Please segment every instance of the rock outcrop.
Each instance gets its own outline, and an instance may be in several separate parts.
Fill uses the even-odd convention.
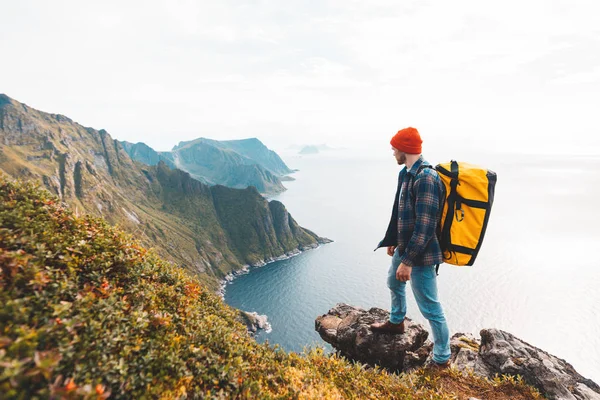
[[[497,329],[484,329],[480,331],[481,341],[463,334],[457,334],[452,337],[453,363],[459,369],[463,370],[470,369],[483,376],[492,377],[496,374],[519,375],[527,382],[538,389],[550,399],[600,399],[600,387],[593,381],[582,376],[567,362],[523,341],[511,334]],[[463,346],[467,341],[469,346]]]
[[[268,317],[265,315],[260,315],[255,312],[248,312],[240,310],[239,314],[241,322],[245,324],[247,328],[249,334],[252,336],[257,335],[258,331],[263,330],[268,333],[272,331],[272,327],[268,321]]]
[[[471,371],[478,375],[492,379],[496,374],[519,375],[528,383],[536,388],[549,399],[573,399],[600,400],[600,387],[593,381],[582,376],[567,362],[527,343],[509,333],[496,329],[484,329],[480,332],[481,340],[471,335],[459,333],[454,335],[451,340],[452,355],[451,359],[452,367],[464,372]],[[370,330],[370,323],[387,320],[389,312],[378,308],[364,309],[341,303],[316,319],[315,328],[323,339],[330,344],[342,355],[350,359],[373,366],[378,365],[394,372],[406,372],[424,365],[431,356],[432,344],[428,339],[428,333],[423,326],[407,319],[406,333],[399,335],[375,333]]]
[[[371,331],[370,324],[377,321],[385,320],[390,315],[387,311],[377,308],[372,308],[368,311],[344,304],[338,304],[325,315],[317,318],[315,327],[323,339],[337,349],[341,354],[350,359],[371,365],[379,365],[393,371],[404,371],[426,361],[418,356],[420,348],[427,344],[428,333],[422,326],[407,319],[406,332],[402,335],[375,333]]]

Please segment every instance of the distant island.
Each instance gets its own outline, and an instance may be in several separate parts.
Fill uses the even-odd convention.
[[[301,149],[299,153],[300,154],[304,155],[313,154],[318,154],[319,152],[319,148],[316,146],[312,146],[306,146]]]
[[[334,149],[324,144],[320,144],[322,145],[306,145],[301,148],[298,154],[303,155],[319,154],[321,151],[325,151],[332,150]]]

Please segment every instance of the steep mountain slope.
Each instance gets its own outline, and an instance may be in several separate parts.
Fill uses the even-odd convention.
[[[310,232],[300,229],[291,242],[286,235],[281,242],[276,233],[289,227],[262,226],[265,221],[286,221],[284,216],[272,215],[268,202],[254,191],[206,186],[181,170],[172,170],[162,161],[153,166],[146,166],[133,161],[117,140],[113,140],[106,131],[87,128],[64,116],[37,111],[4,95],[0,95],[0,169],[11,176],[37,180],[73,207],[76,213],[88,213],[105,217],[110,223],[117,224],[136,235],[148,246],[155,246],[161,255],[194,272],[213,287],[217,288],[217,281],[234,269],[282,254],[315,245],[322,240]],[[250,221],[241,231],[233,217],[222,212],[221,199],[234,199]],[[271,241],[261,241],[262,229],[275,233]],[[241,237],[245,238],[243,243],[238,243]]]
[[[230,150],[236,152],[244,157],[253,161],[269,171],[273,174],[278,175],[286,175],[293,172],[283,161],[276,152],[269,150],[258,138],[253,138],[238,140],[217,141],[205,138],[200,138],[195,140],[186,142],[180,142],[173,150],[181,149],[189,146],[193,146],[201,143],[206,145],[210,145],[223,150]]]
[[[149,165],[155,165],[160,161],[164,161],[167,165],[178,168],[189,173],[196,179],[210,185],[221,185],[241,189],[253,186],[262,194],[275,194],[286,190],[278,174],[268,169],[266,165],[277,166],[276,171],[291,172],[276,153],[269,150],[257,139],[252,139],[237,141],[242,143],[237,146],[229,146],[227,141],[222,142],[201,138],[190,142],[182,142],[170,152],[156,152],[144,143],[133,144],[128,142],[121,142],[124,148],[133,159]],[[249,149],[255,149],[255,158],[250,158],[243,154]]]
[[[240,154],[236,151],[215,146],[216,141],[200,139],[181,146],[176,147],[172,152],[176,166],[181,169],[200,179],[205,179],[208,184],[219,184],[236,188],[243,188],[254,186],[259,192],[267,194],[282,192],[285,188],[278,177],[255,161]]]
[[[173,155],[169,152],[158,152],[153,149],[144,143],[133,143],[125,141],[121,141],[120,143],[133,160],[140,162],[147,165],[157,165],[161,161],[165,162],[172,169],[176,168],[173,162]]]

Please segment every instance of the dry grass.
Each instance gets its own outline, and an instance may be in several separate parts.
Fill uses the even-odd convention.
[[[454,396],[455,399],[465,400],[472,398],[491,400],[517,400],[542,399],[543,397],[536,389],[525,384],[520,377],[508,376],[499,376],[492,380],[478,376],[471,372],[461,372],[453,367],[446,370],[437,371],[433,370],[421,370],[416,372],[415,375],[418,379],[433,388],[435,388],[441,393]]]

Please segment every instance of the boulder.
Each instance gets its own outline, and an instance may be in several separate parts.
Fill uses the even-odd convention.
[[[246,325],[248,333],[252,336],[255,336],[259,330],[263,330],[268,333],[272,331],[271,326],[266,315],[260,315],[255,312],[248,312],[239,310],[239,317],[240,321]]]
[[[479,357],[492,373],[515,375],[521,375],[526,382],[536,387],[550,399],[600,399],[600,387],[593,381],[582,376],[567,362],[519,339],[510,333],[495,329],[484,329],[480,331],[481,341],[479,352]]]
[[[323,339],[337,349],[339,353],[349,359],[357,361],[373,366],[378,365],[393,371],[404,371],[415,366],[422,365],[431,350],[422,350],[421,347],[425,346],[429,348],[431,344],[427,342],[428,333],[422,326],[407,319],[406,324],[406,332],[402,335],[372,332],[369,326],[373,323],[387,320],[390,314],[386,311],[378,308],[372,308],[368,310],[339,303],[326,314],[321,316],[316,319],[315,327]]]

